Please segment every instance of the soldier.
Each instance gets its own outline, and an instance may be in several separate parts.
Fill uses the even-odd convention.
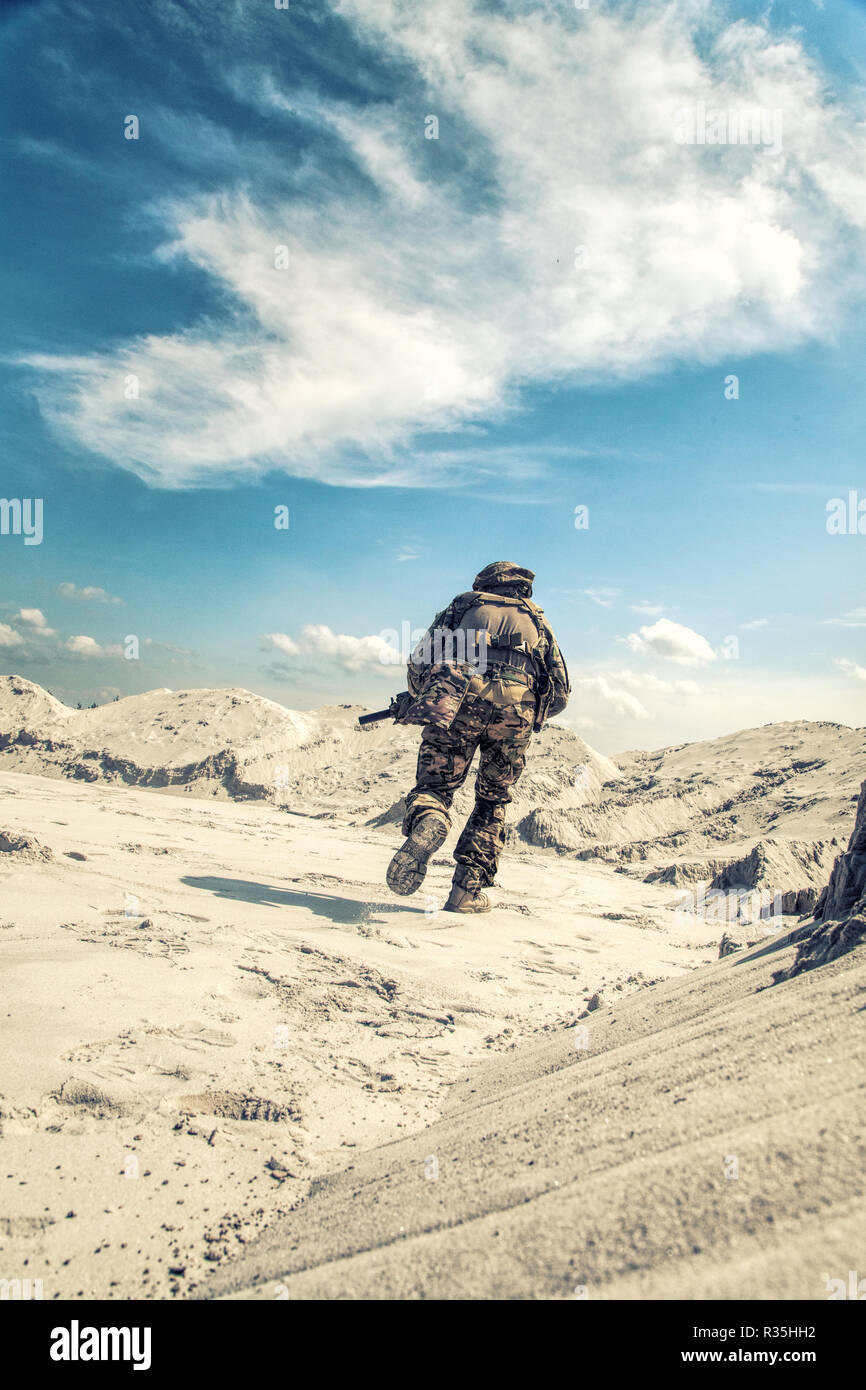
[[[526,750],[533,731],[565,708],[570,690],[567,670],[550,626],[531,597],[534,572],[508,562],[494,562],[480,571],[470,592],[459,594],[437,617],[413,653],[408,664],[408,688],[415,701],[409,722],[424,722],[415,786],[409,794],[402,829],[407,838],[388,866],[387,883],[400,895],[413,894],[423,882],[430,858],[443,843],[450,827],[449,809],[456,792],[465,780],[476,749],[480,746],[475,807],[453,851],[457,866],[445,910],[466,913],[488,912],[491,904],[482,889],[493,884],[504,839],[505,813],[512,787],[524,769]]]

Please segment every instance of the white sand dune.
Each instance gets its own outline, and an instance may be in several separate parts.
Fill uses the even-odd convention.
[[[0,941],[6,1005],[0,1025],[0,1106],[5,1163],[0,1180],[0,1216],[19,1235],[3,1243],[11,1269],[27,1259],[45,1273],[47,1297],[170,1296],[199,1288],[210,1267],[231,1257],[256,1231],[305,1194],[314,1179],[350,1161],[353,1153],[422,1127],[437,1116],[445,1093],[472,1059],[514,1049],[519,1041],[575,1022],[595,993],[617,998],[716,957],[720,927],[678,914],[669,887],[635,884],[606,865],[585,865],[519,851],[503,864],[496,911],[480,921],[441,914],[453,865],[437,858],[418,897],[396,900],[384,886],[384,871],[398,837],[394,828],[351,828],[286,814],[267,804],[193,801],[151,792],[0,772],[5,825],[28,849],[0,854]]]
[[[4,766],[85,781],[147,786],[196,794],[265,798],[272,784],[274,766],[303,744],[317,738],[317,717],[293,711],[242,689],[173,691],[162,689],[124,698],[93,709],[71,710],[31,682],[14,676],[0,677],[0,753]]]
[[[805,977],[771,988],[773,970],[791,962],[793,947],[738,956],[595,1013],[578,1049],[573,1030],[562,1030],[550,1042],[529,1044],[501,1065],[480,1067],[456,1090],[449,1110],[421,1134],[359,1156],[351,1169],[337,1173],[215,1275],[203,1292],[208,1297],[407,1299],[827,1299],[830,1279],[864,1267],[863,1223],[866,1036],[858,1014],[866,985],[866,953],[862,950],[825,967],[819,979]]]
[[[442,1118],[419,1135],[373,1151],[314,1190],[299,1208],[276,1222],[239,1257],[208,1281],[204,1297],[330,1298],[765,1299],[820,1300],[864,1266],[863,1198],[866,1193],[866,1036],[860,1018],[866,986],[866,782],[854,829],[822,899],[820,919],[674,982],[656,985],[496,1064],[479,1066],[456,1088]]]
[[[382,824],[400,819],[403,793],[412,784],[419,731],[386,723],[359,730],[360,706],[336,706],[300,713],[243,690],[154,691],[89,710],[71,711],[30,681],[0,676],[0,768],[116,785],[138,785],[186,795],[269,800],[294,812],[359,822],[379,818]],[[525,774],[514,790],[513,834],[533,847],[578,852],[619,862],[671,862],[695,852],[704,856],[720,844],[740,847],[763,836],[831,840],[846,828],[866,766],[866,730],[819,722],[776,724],[700,743],[606,758],[555,721],[533,743]],[[457,815],[467,811],[472,797],[467,787],[454,803]]]
[[[864,732],[827,725],[775,725],[700,745],[603,760],[568,730],[551,726],[534,744],[516,798],[492,914],[478,919],[443,915],[457,825],[415,899],[395,899],[383,884],[403,794],[411,783],[418,730],[356,730],[357,709],[339,707],[298,714],[242,691],[155,692],[90,711],[70,711],[31,683],[7,676],[0,684],[0,940],[5,986],[0,1055],[0,1235],[5,1267],[43,1278],[46,1298],[257,1296],[280,1280],[294,1296],[573,1296],[572,1282],[599,1296],[748,1296],[755,1287],[818,1298],[812,1266],[858,1268],[849,1208],[860,1192],[861,947],[857,927],[829,933],[849,954],[764,989],[803,941],[762,956],[763,947],[807,928],[794,917],[749,920],[735,892],[710,889],[712,873],[763,883],[784,872],[793,891],[813,884],[852,829],[856,770],[864,777]],[[550,813],[581,829],[579,847],[537,845],[524,826]],[[759,946],[717,962],[725,921],[707,907],[733,897],[741,936]],[[724,1178],[719,1154],[740,1155],[740,1179]],[[606,834],[599,856],[590,857],[593,823]],[[432,1155],[439,1177],[423,1176]]]

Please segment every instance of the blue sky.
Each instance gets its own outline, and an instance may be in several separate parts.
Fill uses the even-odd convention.
[[[549,4],[343,0],[335,5],[150,3],[124,7],[48,2],[0,10],[3,203],[1,370],[4,498],[43,498],[42,543],[0,534],[0,661],[74,704],[152,688],[240,685],[299,709],[339,701],[379,704],[403,683],[386,634],[420,627],[489,560],[508,557],[537,571],[536,596],[556,628],[576,688],[566,718],[602,751],[658,746],[791,717],[863,723],[866,534],[828,535],[827,502],[866,492],[863,452],[866,8],[843,0],[831,5]],[[679,145],[675,113],[699,106],[781,113],[782,144]],[[123,138],[128,115],[139,118],[138,140]],[[589,507],[589,528],[574,528],[577,505]],[[289,508],[289,529],[274,528],[277,506]]]

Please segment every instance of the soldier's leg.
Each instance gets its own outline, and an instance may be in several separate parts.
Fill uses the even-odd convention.
[[[495,711],[481,739],[481,757],[476,786],[476,805],[458,841],[454,854],[457,865],[453,882],[461,888],[474,890],[493,884],[505,836],[506,809],[511,800],[511,789],[523,771],[527,747],[532,734],[533,714],[525,705]]]
[[[481,726],[466,718],[444,730],[429,726],[425,727],[418,755],[416,785],[406,798],[406,809],[402,828],[405,835],[410,833],[413,822],[423,809],[435,810],[442,814],[450,827],[449,810],[456,792],[466,779],[481,733]]]
[[[391,890],[403,896],[416,892],[425,878],[429,860],[446,838],[450,824],[449,809],[455,792],[466,778],[481,731],[468,715],[459,725],[457,721],[445,731],[428,725],[425,729],[419,754],[416,786],[408,796],[402,832],[408,837],[393,856],[385,878]]]

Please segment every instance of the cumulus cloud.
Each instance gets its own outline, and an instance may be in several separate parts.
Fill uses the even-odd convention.
[[[16,620],[26,625],[32,630],[33,634],[48,637],[57,636],[56,630],[49,627],[41,610],[37,608],[21,608],[18,613]]]
[[[677,664],[686,665],[702,665],[716,660],[716,654],[707,640],[694,630],[665,618],[652,625],[641,627],[639,633],[629,634],[624,640],[633,651],[643,654],[650,653]]]
[[[105,658],[122,656],[122,647],[117,644],[101,646],[92,636],[79,634],[68,637],[58,644],[58,651],[73,656],[79,656],[85,658]]]
[[[21,646],[25,643],[23,637],[8,624],[0,622],[0,647],[9,648]]]
[[[292,657],[300,656],[302,652],[301,647],[291,638],[284,634],[274,633],[276,634],[265,634],[262,639],[264,643],[268,644],[283,654]]]
[[[606,704],[612,707],[617,713],[626,715],[639,719],[647,719],[651,717],[650,713],[636,696],[618,686],[614,685],[604,676],[576,677],[572,683],[575,689],[595,694]]]
[[[113,604],[123,603],[121,599],[111,595],[102,588],[97,586],[86,586],[80,588],[71,582],[62,582],[56,586],[56,593],[66,599],[89,601],[95,601]]]
[[[601,672],[574,678],[573,683],[576,693],[572,701],[573,707],[567,721],[577,728],[600,727],[596,715],[603,718],[612,712],[630,718],[644,720],[657,716],[657,708],[650,710],[640,696],[661,696],[667,703],[676,698],[688,699],[701,693],[696,681],[687,679],[667,680],[653,673],[632,671],[626,668]],[[586,709],[589,701],[591,712]]]
[[[394,665],[405,660],[395,646],[379,635],[359,637],[335,633],[326,625],[307,625],[302,630],[300,638],[296,640],[284,634],[264,634],[262,641],[288,659],[288,666],[295,665],[300,669],[336,667],[350,673],[392,674]]]
[[[335,7],[359,38],[351,57],[361,72],[366,50],[395,71],[392,97],[331,100],[281,87],[264,49],[224,63],[234,98],[268,117],[275,133],[271,166],[256,146],[256,201],[239,184],[163,203],[167,238],[161,255],[209,275],[226,307],[222,318],[140,338],[99,354],[33,357],[43,409],[59,431],[159,487],[205,485],[274,468],[339,484],[431,485],[464,475],[464,465],[425,455],[418,441],[515,406],[525,383],[636,376],[675,361],[727,361],[833,334],[860,286],[857,251],[866,222],[865,130],[796,37],[690,3],[584,11],[517,0],[498,9],[458,0],[338,0]],[[678,111],[698,104],[783,111],[784,148],[682,145],[674,137]],[[277,133],[290,140],[300,124],[317,136],[295,175],[286,170]],[[438,111],[439,140],[424,140],[424,111]],[[130,373],[139,379],[140,398],[127,400],[117,386]],[[287,268],[275,267],[276,247],[288,247]]]

